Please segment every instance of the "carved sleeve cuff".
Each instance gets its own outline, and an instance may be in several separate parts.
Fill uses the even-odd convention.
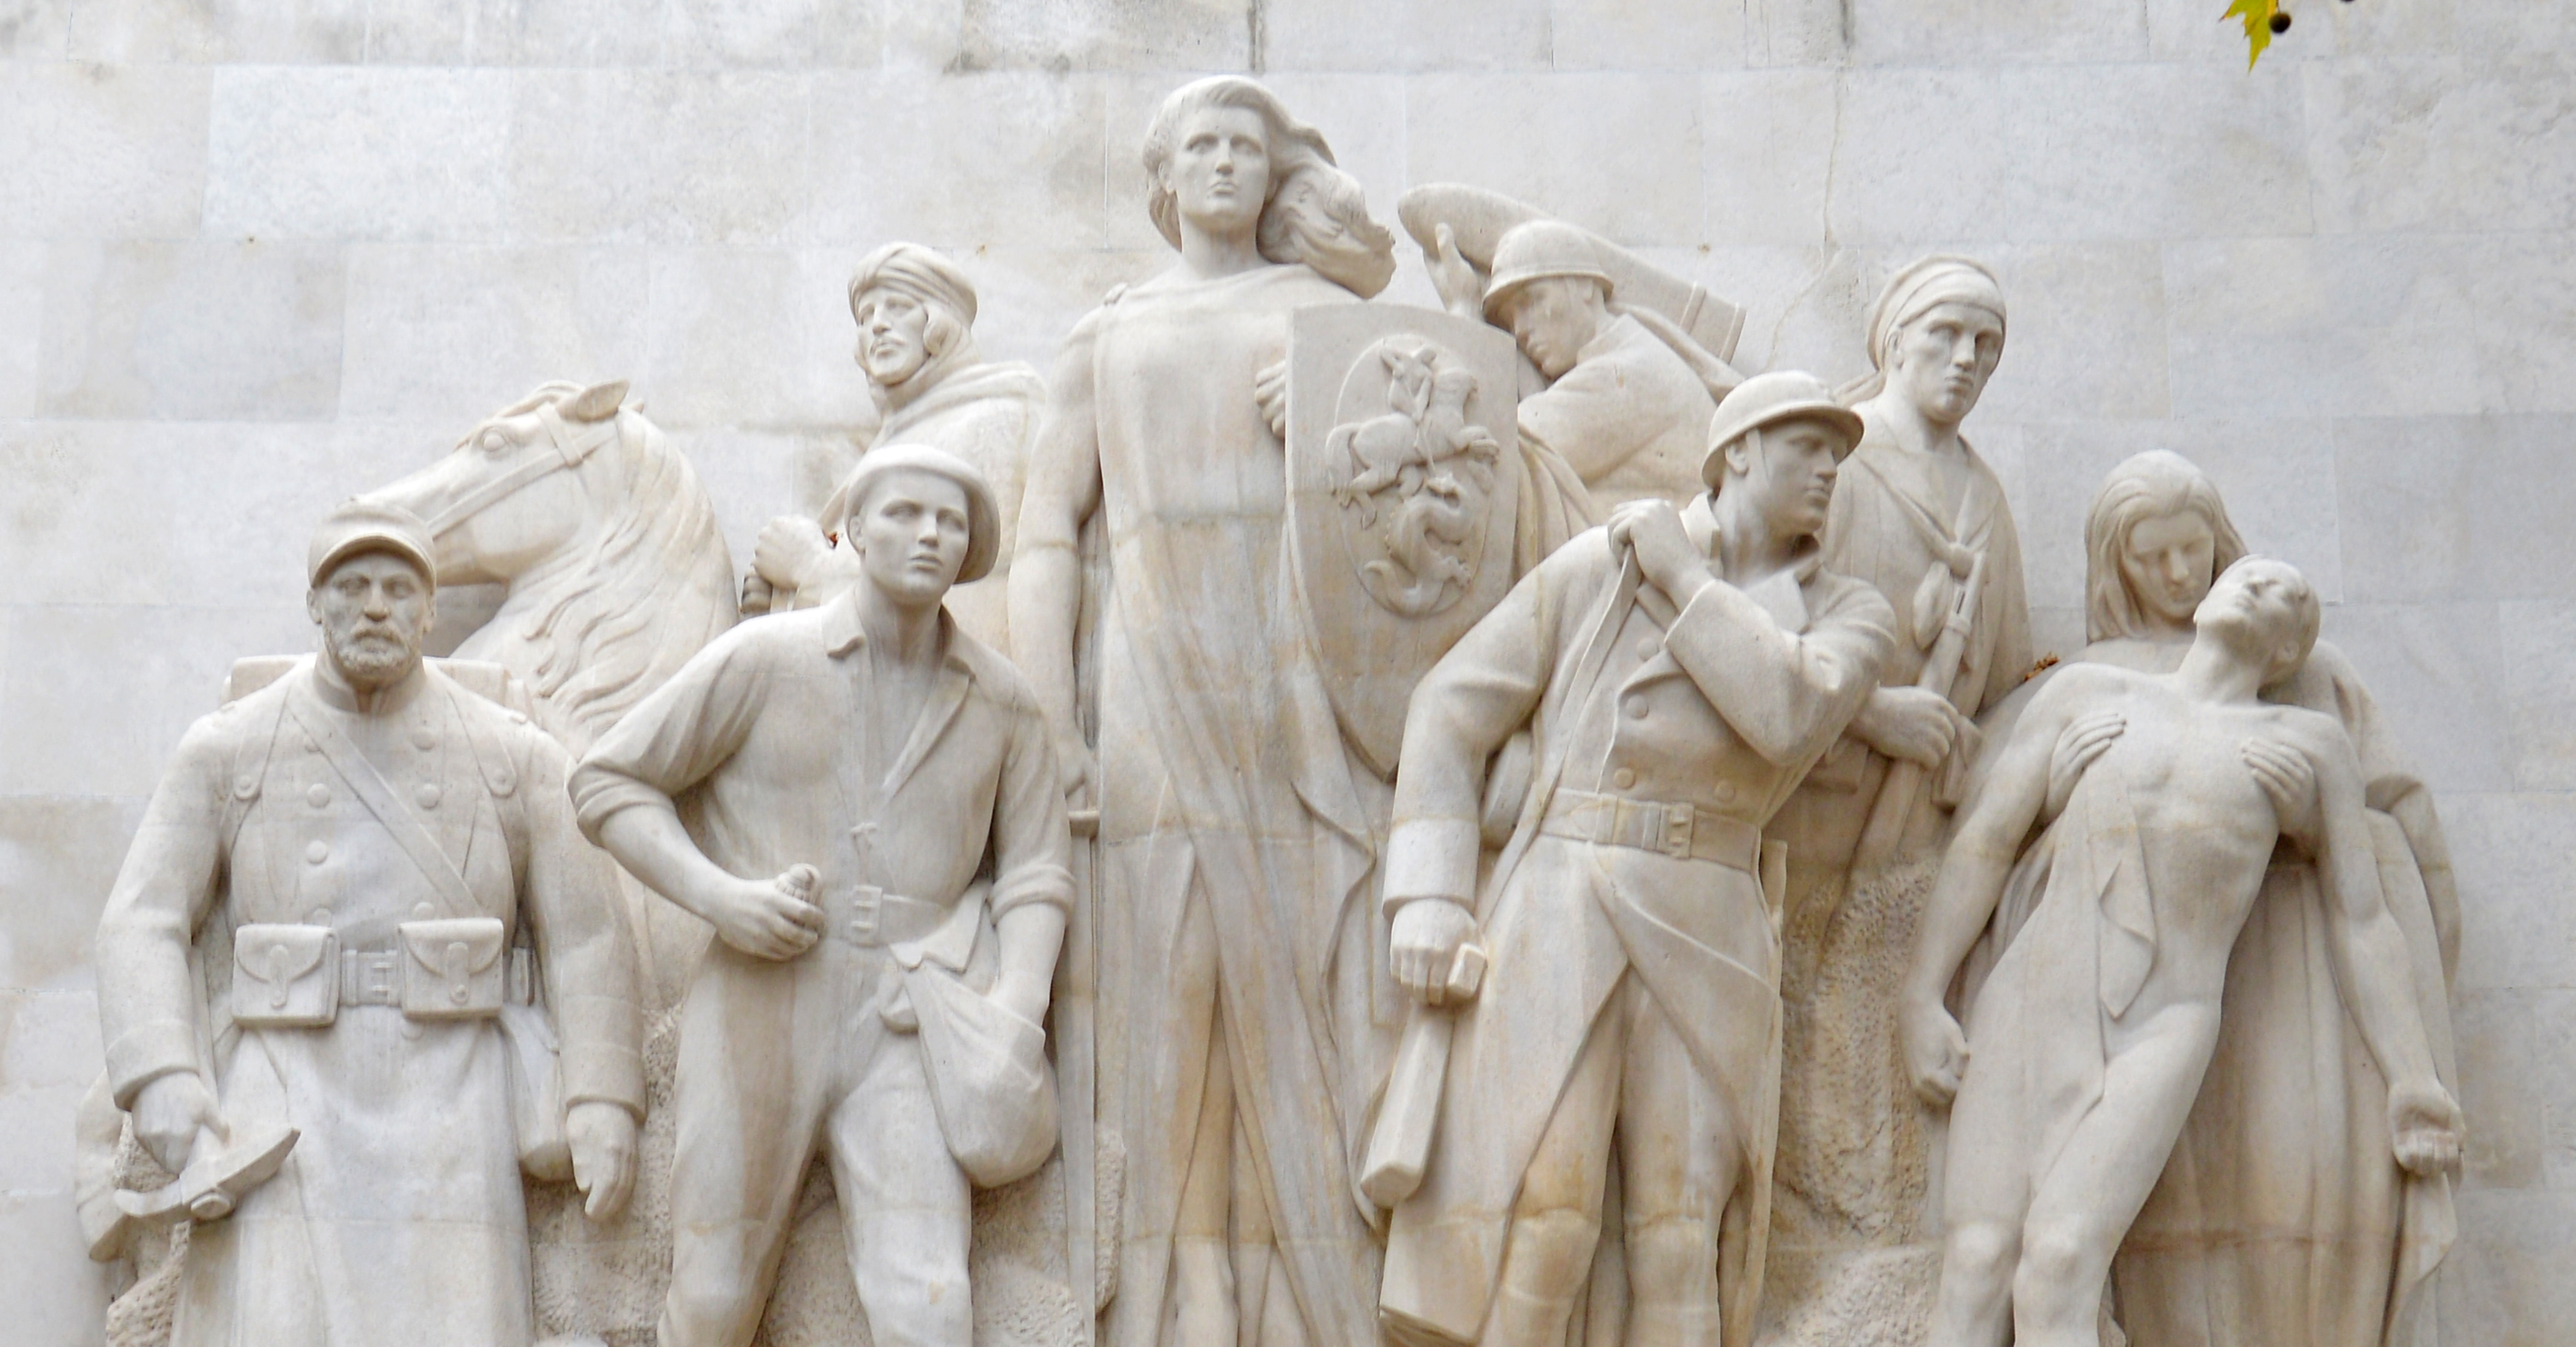
[[[196,1069],[195,1037],[193,1027],[184,1021],[160,1020],[138,1024],[122,1033],[107,1049],[107,1064],[115,1102],[121,1109],[130,1109],[136,1092],[152,1080],[175,1071]]]
[[[1471,818],[1418,818],[1397,822],[1387,846],[1383,905],[1388,912],[1415,898],[1440,898],[1472,907],[1482,837],[1478,821]]]
[[[645,1101],[642,1063],[636,1040],[638,1023],[636,1007],[621,998],[572,995],[552,998],[562,1045],[561,1060],[563,1095],[567,1105],[590,1099],[621,1104],[641,1114]]]
[[[1055,863],[1037,863],[1015,868],[997,879],[991,892],[990,905],[992,916],[996,921],[1009,912],[1028,903],[1048,903],[1070,914],[1073,897],[1073,881],[1070,869]]]

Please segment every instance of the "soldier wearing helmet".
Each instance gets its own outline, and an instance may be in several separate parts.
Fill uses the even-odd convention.
[[[1682,502],[1698,489],[1703,440],[1716,404],[1711,384],[1662,337],[1618,303],[1615,285],[1591,233],[1563,221],[1536,218],[1510,228],[1495,247],[1491,280],[1478,292],[1475,270],[1461,257],[1443,225],[1443,246],[1431,260],[1432,275],[1449,308],[1462,316],[1479,317],[1511,333],[1547,387],[1522,399],[1517,417],[1525,447],[1562,460],[1580,478],[1599,510],[1640,498]]]

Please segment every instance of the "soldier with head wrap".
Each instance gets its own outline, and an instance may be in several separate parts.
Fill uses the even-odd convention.
[[[974,465],[993,488],[1002,528],[997,565],[987,579],[959,586],[948,600],[951,612],[969,631],[996,649],[1007,646],[1007,573],[1030,440],[1045,391],[1041,377],[1025,363],[983,361],[971,333],[978,310],[977,291],[962,269],[942,254],[919,244],[895,241],[863,258],[848,284],[848,300],[860,333],[854,358],[865,373],[882,417],[870,445],[905,443],[937,447]],[[857,581],[861,569],[849,548],[832,546],[815,519],[833,520],[846,511],[846,478],[857,460],[844,454],[827,454],[818,474],[832,488],[813,518],[783,516],[763,528],[747,592],[756,601],[762,588],[787,598],[777,606],[814,607]]]
[[[1864,439],[1844,466],[1824,538],[1827,567],[1875,586],[1894,608],[1896,641],[1879,689],[1771,826],[1791,857],[1784,974],[1787,1040],[1780,1161],[1782,1235],[1773,1252],[1785,1298],[1822,1304],[1851,1295],[1928,1295],[1935,1253],[1919,1220],[1928,1163],[1920,1110],[1895,1062],[1893,1010],[1899,967],[1885,952],[1910,948],[1931,861],[1976,750],[1971,719],[2021,683],[2032,663],[2021,551],[2000,481],[1959,430],[2002,357],[2006,307],[1993,273],[1970,259],[1933,255],[1897,271],[1878,298],[1867,325],[1872,374],[1842,391],[1865,422]],[[1862,1286],[1888,1277],[1909,1282],[1908,1289]]]

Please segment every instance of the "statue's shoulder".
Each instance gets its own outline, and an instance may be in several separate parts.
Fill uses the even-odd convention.
[[[1803,586],[1810,611],[1821,619],[1868,624],[1893,631],[1895,613],[1891,603],[1875,586],[1865,581],[1821,566]]]
[[[952,623],[949,636],[951,653],[963,662],[985,695],[1015,712],[1024,710],[1035,712],[1039,706],[1034,689],[1017,666],[1002,654]]]

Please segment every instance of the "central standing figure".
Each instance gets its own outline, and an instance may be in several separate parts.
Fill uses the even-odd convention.
[[[1073,790],[1096,789],[1100,809],[1099,940],[1104,1023],[1122,1027],[1101,1049],[1101,1115],[1129,1155],[1117,1283],[1104,1338],[1119,1345],[1374,1342],[1377,1248],[1350,1175],[1396,999],[1371,993],[1380,968],[1368,887],[1390,788],[1352,760],[1339,732],[1285,549],[1284,363],[1294,309],[1354,301],[1383,283],[1392,246],[1319,136],[1252,81],[1218,76],[1180,88],[1156,112],[1143,149],[1152,219],[1181,256],[1167,272],[1113,294],[1074,328],[1059,358],[1025,496],[1011,590],[1012,651],[1052,717]],[[1076,541],[1095,513],[1105,526],[1108,573],[1096,665],[1098,780],[1079,729],[1075,650],[1083,581]]]

